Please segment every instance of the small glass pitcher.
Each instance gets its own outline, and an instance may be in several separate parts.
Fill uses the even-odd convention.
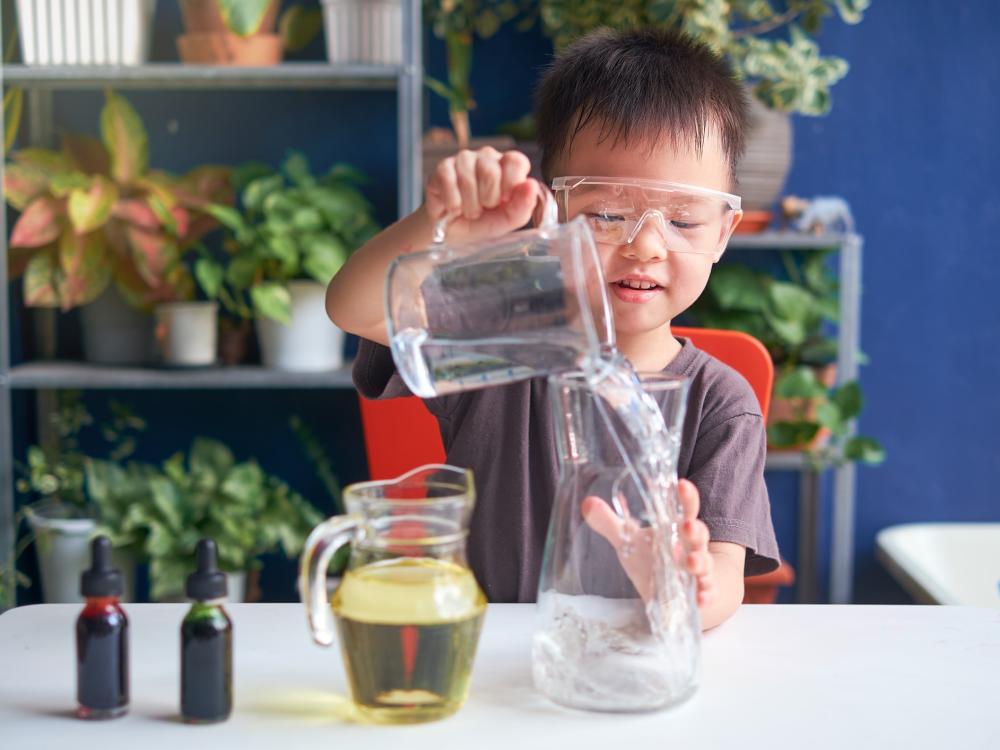
[[[585,358],[596,359],[602,351],[615,345],[612,315],[602,269],[593,237],[583,218],[559,225],[555,202],[548,190],[540,186],[541,220],[537,229],[514,232],[496,239],[459,245],[444,245],[447,219],[439,221],[431,249],[399,256],[389,267],[385,293],[387,326],[396,367],[412,394],[426,398],[582,367]]]
[[[301,559],[299,585],[312,635],[319,645],[330,646],[334,640],[334,619],[354,703],[364,717],[379,723],[414,723],[442,718],[455,712],[464,702],[487,601],[465,559],[465,545],[474,498],[472,472],[445,465],[424,465],[394,480],[363,482],[346,487],[343,494],[348,514],[327,519],[310,533]],[[331,602],[327,600],[326,579],[330,560],[338,548],[349,541],[352,546],[347,571]]]
[[[620,376],[596,383],[578,372],[549,377],[556,431],[560,474],[547,538],[538,595],[539,624],[533,642],[532,664],[536,688],[555,702],[577,708],[605,711],[641,711],[661,708],[685,699],[695,688],[700,649],[700,622],[693,581],[681,563],[685,554],[677,528],[681,516],[677,494],[677,461],[688,386],[685,378],[660,375],[643,376],[641,389],[634,375],[622,370]]]

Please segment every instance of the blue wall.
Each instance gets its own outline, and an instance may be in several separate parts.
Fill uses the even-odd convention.
[[[862,344],[872,363],[861,373],[868,404],[860,428],[884,441],[890,459],[881,469],[859,469],[856,565],[858,601],[903,600],[901,593],[873,560],[874,534],[885,525],[918,520],[1000,520],[998,461],[994,425],[1000,422],[1000,353],[989,344],[1000,321],[1000,261],[995,233],[1000,224],[1000,190],[997,186],[1000,58],[991,52],[1000,33],[1000,11],[993,0],[964,0],[942,3],[877,0],[856,28],[830,22],[821,41],[823,52],[845,56],[851,63],[850,75],[834,88],[834,112],[824,119],[795,118],[795,161],[786,191],[801,195],[838,194],[848,198],[866,242]],[[150,127],[153,165],[180,170],[204,161],[231,162],[252,158],[276,162],[287,148],[303,148],[320,168],[337,159],[349,159],[375,177],[370,194],[383,221],[395,215],[394,96],[383,93],[278,92],[128,93]],[[346,482],[366,475],[356,407],[349,393],[311,391],[293,393],[147,394],[131,399],[152,424],[147,453],[158,458],[185,444],[194,432],[226,438],[241,456],[251,455],[318,500],[323,496],[293,444],[285,415],[295,412],[306,414],[331,446],[336,470]],[[472,119],[474,133],[482,135],[530,110],[532,84],[552,50],[540,33],[506,31],[476,47],[473,84],[479,106]],[[791,475],[769,475],[779,542],[794,562],[795,482]],[[58,97],[59,124],[75,129],[95,130],[99,96],[74,94]],[[156,59],[174,59],[173,38],[180,28],[174,3],[158,4]],[[264,582],[269,599],[292,597],[288,568]],[[428,73],[443,76],[443,45],[428,39]],[[428,121],[446,125],[446,106],[436,98],[428,98]]]

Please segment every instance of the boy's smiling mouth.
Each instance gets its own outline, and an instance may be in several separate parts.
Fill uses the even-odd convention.
[[[644,303],[655,297],[665,289],[656,281],[650,277],[640,274],[629,274],[609,283],[614,295],[622,301],[630,303]]]

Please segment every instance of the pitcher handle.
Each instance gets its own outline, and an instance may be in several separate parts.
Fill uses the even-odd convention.
[[[541,181],[533,180],[536,184],[538,193],[537,200],[536,214],[540,211],[541,216],[537,227],[543,229],[552,227],[558,224],[558,207],[552,192]],[[435,223],[432,238],[432,245],[444,245],[448,225],[461,214],[446,214]]]
[[[306,609],[308,624],[313,638],[319,645],[330,646],[334,638],[334,624],[326,589],[327,572],[332,558],[336,551],[352,537],[358,525],[358,519],[352,516],[344,515],[331,517],[314,528],[307,539],[301,558],[298,584],[300,597]]]

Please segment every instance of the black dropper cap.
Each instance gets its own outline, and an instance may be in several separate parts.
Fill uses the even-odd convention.
[[[201,601],[223,598],[227,595],[227,580],[224,573],[218,570],[217,563],[217,545],[211,538],[202,538],[196,546],[197,568],[186,580],[186,593],[188,598]]]
[[[123,583],[121,573],[112,566],[111,555],[112,548],[109,538],[102,535],[95,538],[92,543],[92,565],[90,569],[84,571],[81,577],[81,594],[85,597],[97,597],[120,596],[123,591]]]

